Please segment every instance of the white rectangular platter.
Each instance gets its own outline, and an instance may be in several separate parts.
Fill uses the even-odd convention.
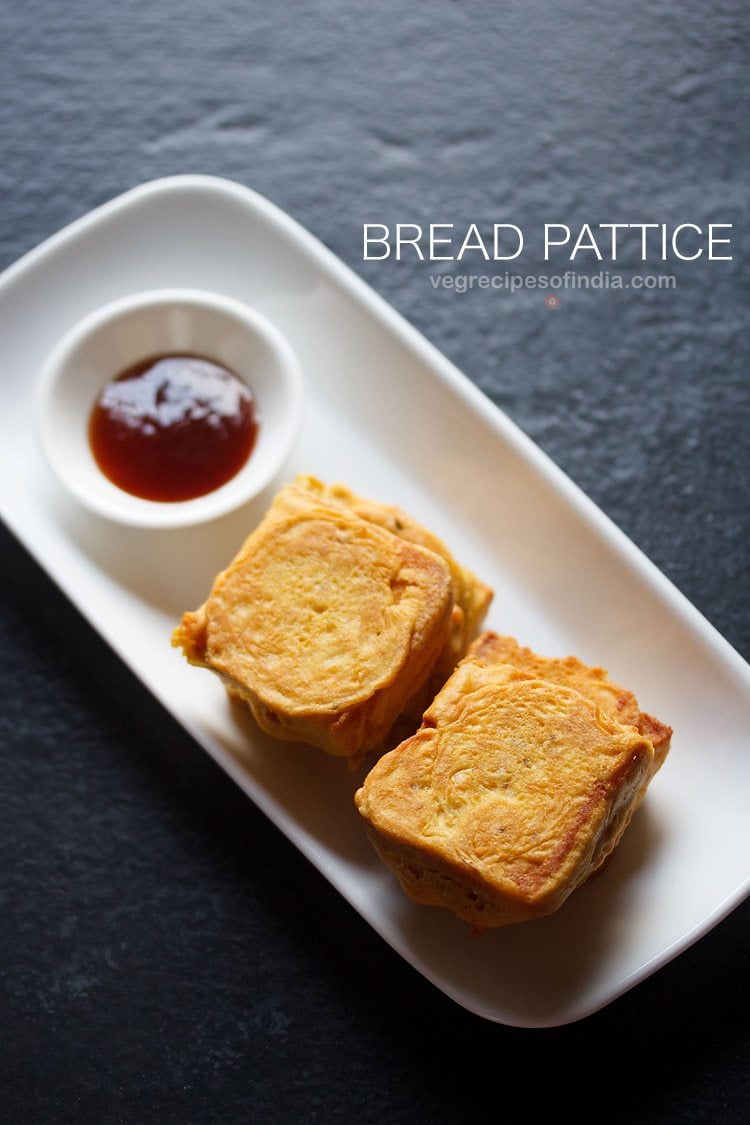
[[[380,934],[416,968],[456,1001],[485,1018],[517,1026],[554,1026],[574,1021],[605,1005],[693,943],[747,894],[750,669],[732,648],[576,487],[456,369],[315,239],[266,200],[227,180],[188,176],[156,181],[133,190],[80,220],[33,251],[0,277],[0,336],[5,408],[0,419],[0,510],[11,529],[148,688]],[[449,913],[412,904],[373,854],[351,799],[364,774],[309,748],[271,743],[228,704],[222,687],[209,673],[188,666],[169,640],[180,613],[201,603],[213,578],[261,516],[272,494],[209,527],[156,533],[115,526],[79,510],[52,479],[36,447],[30,403],[41,361],[64,329],[90,310],[127,292],[186,285],[227,293],[262,311],[288,337],[301,363],[308,388],[303,437],[282,479],[300,470],[340,481],[377,500],[398,504],[433,529],[497,591],[488,624],[549,655],[571,654],[602,665],[637,694],[642,707],[675,727],[672,752],[608,867],[547,920],[488,932],[480,940]]]

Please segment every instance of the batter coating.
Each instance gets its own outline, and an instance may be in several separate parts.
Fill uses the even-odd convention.
[[[450,638],[453,590],[449,564],[435,552],[399,537],[308,488],[304,479],[282,489],[262,523],[249,537],[229,567],[218,576],[206,602],[195,612],[186,613],[172,638],[191,662],[219,673],[232,693],[246,700],[261,727],[280,739],[307,741],[336,756],[355,757],[382,744],[396,720],[426,682]]]
[[[422,729],[376,763],[354,798],[377,851],[397,875],[405,891],[419,903],[446,907],[478,929],[523,921],[551,913],[607,858],[622,836],[653,772],[653,744],[632,725],[622,725],[577,690],[499,663],[488,663],[472,655],[463,660],[425,714]]]
[[[654,748],[653,774],[662,766],[670,747],[672,732],[671,728],[640,709],[637,699],[632,692],[609,679],[607,671],[599,666],[588,666],[574,656],[555,658],[541,656],[529,648],[520,646],[515,638],[485,631],[470,647],[470,654],[481,663],[506,663],[527,674],[538,676],[551,682],[574,688],[590,699],[605,713],[624,725],[631,725],[651,741]]]

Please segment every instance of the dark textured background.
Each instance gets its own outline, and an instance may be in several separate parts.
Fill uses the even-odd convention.
[[[489,394],[592,496],[746,657],[750,651],[747,569],[750,413],[741,267],[747,164],[744,5],[737,0],[563,3],[327,0],[267,5],[254,2],[30,0],[0,7],[0,267],[75,218],[140,181],[187,170],[231,177],[265,194],[307,226],[400,310]],[[739,910],[677,961],[597,1015],[563,1030],[521,1031],[488,1024],[456,1007],[400,961],[262,817],[121,666],[6,532],[1,535],[0,640],[3,653],[0,969],[0,1111],[9,1121],[432,1122],[497,1119],[514,1088],[528,1110],[586,1109],[592,1072],[613,1083],[603,1116],[612,1121],[732,1122],[747,1119],[746,910]],[[415,262],[361,262],[362,222],[468,222],[514,221],[529,231],[546,222],[733,222],[734,262],[652,267],[679,276],[676,292],[563,294],[560,310],[548,312],[539,293],[437,292]],[[532,1086],[519,1073],[530,1058],[537,1074]]]

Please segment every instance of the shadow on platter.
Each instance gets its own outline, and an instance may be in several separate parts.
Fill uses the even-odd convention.
[[[444,909],[416,904],[403,893],[396,878],[376,856],[352,798],[376,758],[372,755],[355,771],[344,762],[303,744],[278,742],[260,730],[243,704],[226,700],[236,735],[229,750],[253,786],[258,786],[289,822],[292,838],[298,830],[308,839],[308,852],[325,867],[326,852],[348,865],[343,877],[366,880],[366,893],[358,904],[375,928],[427,976],[447,984],[455,999],[481,1014],[502,1013],[507,1022],[531,1026],[550,1026],[580,1018],[625,989],[630,972],[612,984],[612,966],[623,964],[623,945],[637,947],[642,918],[638,903],[638,883],[658,861],[665,837],[665,823],[648,800],[638,810],[616,850],[602,868],[572,894],[557,912],[534,921],[490,929],[478,937],[468,925]],[[227,747],[226,732],[217,732],[216,737]]]
[[[635,943],[642,922],[632,884],[658,859],[665,832],[657,814],[646,804],[639,809],[620,844],[605,865],[571,895],[555,913],[533,921],[494,928],[476,936],[469,925],[440,908],[417,905],[404,896],[394,897],[398,887],[394,876],[393,923],[400,949],[429,977],[450,981],[457,999],[479,1014],[503,1013],[504,1021],[521,1026],[552,1026],[580,1018],[626,989],[629,974],[603,991],[611,973],[608,966],[621,963],[622,944]]]
[[[227,696],[223,715],[217,715],[216,724],[204,723],[205,731],[220,744],[242,768],[252,786],[257,786],[263,795],[251,794],[261,805],[269,798],[291,822],[315,842],[350,863],[377,866],[378,861],[367,839],[364,823],[354,804],[354,796],[374,758],[370,758],[355,769],[350,768],[346,760],[329,755],[314,747],[298,742],[276,740],[261,730],[244,704]]]

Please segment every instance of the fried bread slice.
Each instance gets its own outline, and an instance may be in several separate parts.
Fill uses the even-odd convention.
[[[380,745],[412,697],[424,686],[448,640],[453,602],[451,573],[447,562],[433,551],[405,540],[295,482],[280,491],[264,520],[250,536],[228,568],[218,575],[208,599],[197,611],[186,613],[172,637],[190,661],[220,674],[231,693],[245,699],[261,728],[281,739],[306,741],[334,755],[352,758]]]
[[[550,914],[603,862],[620,840],[652,772],[654,752],[651,742],[630,725],[621,725],[577,689],[504,665],[469,656],[463,660],[425,714],[421,730],[377,762],[354,797],[376,850],[398,877],[405,891],[418,902],[447,908],[480,930]]]
[[[301,475],[296,478],[295,483],[321,498],[341,505],[354,512],[362,518],[381,527],[402,539],[428,549],[444,559],[450,570],[453,587],[453,606],[450,636],[431,678],[431,698],[448,677],[457,663],[466,653],[485,617],[493,597],[493,590],[471,571],[457,561],[445,543],[401,508],[361,497],[341,483],[325,485],[314,477]]]
[[[541,656],[529,648],[520,646],[515,638],[485,631],[471,646],[471,655],[482,664],[504,663],[511,665],[518,670],[554,683],[574,688],[593,701],[602,711],[622,724],[632,726],[651,741],[654,748],[653,774],[661,767],[670,748],[672,728],[640,710],[635,694],[609,679],[607,671],[599,666],[588,666],[575,657],[553,658]]]

